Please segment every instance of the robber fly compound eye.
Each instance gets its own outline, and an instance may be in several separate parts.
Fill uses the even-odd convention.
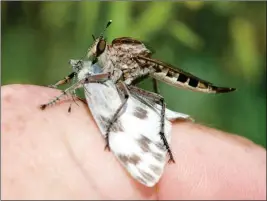
[[[106,41],[104,39],[100,39],[98,43],[97,42],[96,51],[96,57],[100,56],[105,50],[106,46]]]

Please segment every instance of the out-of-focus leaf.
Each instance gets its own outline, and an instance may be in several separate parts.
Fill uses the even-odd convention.
[[[181,22],[177,21],[173,21],[169,27],[169,31],[173,37],[174,37],[183,44],[188,47],[194,49],[199,49],[203,47],[204,43],[204,41],[192,30],[185,24]]]
[[[4,1],[2,2],[1,3],[1,23],[3,23],[3,20],[6,20],[6,5],[7,5],[5,1]]]
[[[259,63],[259,55],[258,50],[256,46],[256,36],[254,31],[255,29],[253,25],[248,21],[244,19],[240,18],[234,18],[230,23],[231,36],[233,40],[233,45],[234,55],[238,62],[238,63],[241,67],[240,69],[243,75],[244,76],[245,76],[248,81],[255,81],[261,71]]]
[[[205,2],[203,1],[185,1],[183,2],[187,8],[194,10],[198,10],[202,8],[204,6]]]
[[[138,19],[134,21],[132,28],[132,32],[141,39],[146,40],[149,34],[160,30],[165,26],[172,15],[173,15],[172,8],[175,5],[174,2],[168,1],[152,1],[149,6],[147,11],[142,14]]]
[[[56,32],[66,24],[67,22],[68,17],[70,8],[73,4],[73,2],[43,2],[40,15],[43,22],[43,25]]]
[[[96,34],[93,28],[99,23],[98,16],[101,2],[97,1],[80,1],[78,5],[77,11],[77,15],[75,25],[76,23],[75,31],[76,41],[81,41],[87,44],[89,44],[85,46],[89,46],[93,43],[92,34]],[[102,25],[103,27],[104,29],[104,25]]]
[[[109,3],[109,7],[110,9],[108,15],[110,17],[108,18],[113,20],[113,24],[111,25],[112,27],[108,30],[106,35],[108,35],[109,39],[111,39],[123,36],[127,36],[131,35],[131,21],[130,17],[131,11],[131,6],[133,2],[129,1],[123,1],[121,2],[115,2]]]
[[[212,1],[214,2],[209,2],[209,3],[213,8],[216,13],[219,13],[226,16],[230,14],[233,14],[237,12],[237,9],[240,9],[240,4],[236,1]]]

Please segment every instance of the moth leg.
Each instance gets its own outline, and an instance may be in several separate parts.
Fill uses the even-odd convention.
[[[160,104],[162,107],[161,112],[160,131],[159,133],[162,140],[166,148],[170,158],[168,162],[172,162],[175,163],[173,155],[167,140],[164,132],[165,128],[165,111],[166,105],[163,97],[160,95],[152,92],[146,91],[137,87],[131,85],[127,87],[131,93],[140,94],[141,94],[148,99],[149,99],[154,102]]]
[[[116,121],[120,112],[127,102],[127,101],[129,97],[129,92],[126,85],[125,84],[125,83],[120,81],[117,85],[117,86],[123,94],[123,97],[124,99],[121,104],[116,111],[110,120],[108,127],[107,125],[107,130],[105,135],[106,143],[105,150],[110,150],[109,143],[109,134],[111,129],[113,125]]]
[[[57,86],[62,85],[63,85],[70,82],[70,81],[76,74],[77,73],[73,72],[71,73],[63,79],[61,80],[60,80],[54,84],[52,85],[48,85],[48,87],[55,88],[57,88]]]

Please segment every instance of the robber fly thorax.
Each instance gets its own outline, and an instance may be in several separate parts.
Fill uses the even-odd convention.
[[[103,68],[103,72],[111,72],[113,81],[122,80],[127,84],[131,84],[136,78],[148,75],[153,69],[141,67],[139,63],[135,60],[136,56],[141,55],[149,57],[151,53],[144,44],[136,40],[124,37],[126,38],[119,38],[118,41],[113,40],[112,44],[107,44],[104,38],[100,38],[96,39],[93,45],[89,48],[87,56],[93,60],[97,57],[97,61],[100,66],[106,68]]]

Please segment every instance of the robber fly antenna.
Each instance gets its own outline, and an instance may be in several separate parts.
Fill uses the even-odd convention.
[[[100,35],[99,39],[100,38],[103,38],[103,35],[107,28],[111,25],[112,21],[113,20],[109,20],[107,24],[106,25],[106,26],[103,31]]]

